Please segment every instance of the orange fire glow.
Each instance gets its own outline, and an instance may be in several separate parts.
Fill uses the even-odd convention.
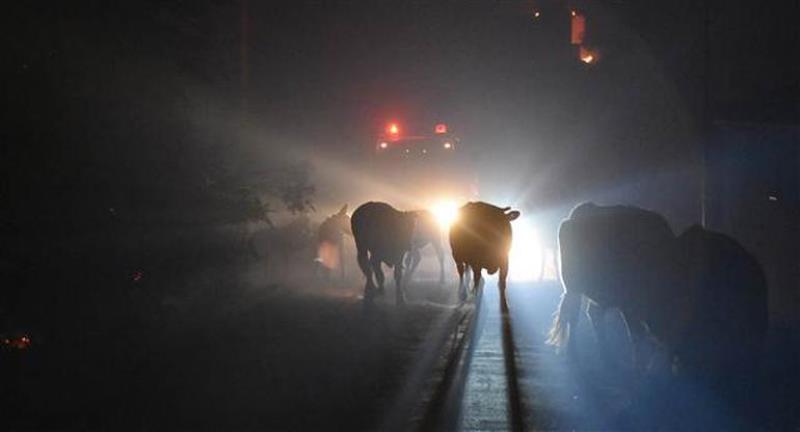
[[[584,63],[588,64],[592,64],[596,62],[598,58],[597,52],[589,49],[583,46],[581,46],[579,50],[579,54],[578,56],[580,60]]]

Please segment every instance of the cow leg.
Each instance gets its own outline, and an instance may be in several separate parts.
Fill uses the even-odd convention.
[[[372,269],[370,260],[368,256],[367,250],[363,248],[358,248],[357,260],[359,267],[364,275],[366,279],[365,292],[365,298],[370,297],[375,287],[372,277]],[[329,271],[326,267],[326,273]]]
[[[338,261],[340,268],[341,279],[344,280],[346,275],[345,272],[344,241],[340,239],[338,246],[339,259]]]
[[[435,241],[433,244],[439,265],[439,283],[440,285],[444,284],[445,280],[444,265],[444,252],[440,243]]]
[[[645,349],[644,343],[648,333],[645,326],[637,315],[630,312],[619,311],[628,333],[628,337],[631,348],[631,360],[636,371],[640,372],[645,370],[648,366],[646,362]]]
[[[587,307],[586,314],[589,319],[591,325],[596,339],[598,348],[602,354],[602,358],[606,363],[610,363],[611,359],[611,355],[607,341],[605,320],[606,308],[590,301],[589,300]]]
[[[384,290],[384,286],[385,278],[384,273],[382,268],[382,264],[380,260],[373,257],[370,262],[377,284],[377,294],[383,294]]]
[[[479,288],[479,283],[480,285],[481,281],[482,268],[478,267],[472,267],[471,265],[471,269],[473,273],[473,293],[477,292]]]
[[[394,275],[396,295],[396,304],[401,305],[405,304],[405,296],[402,277],[403,275],[403,267],[402,262],[395,265],[394,270]]]
[[[506,293],[506,284],[508,273],[509,268],[507,258],[501,263],[498,283],[499,285],[501,313],[508,313],[508,305]]]
[[[408,252],[406,256],[406,266],[408,267],[408,271],[406,273],[406,279],[410,281],[413,274],[416,270],[421,261],[421,254],[420,249],[416,248]]]
[[[467,296],[467,292],[466,287],[464,281],[465,267],[466,267],[465,263],[461,262],[456,262],[457,271],[459,276],[459,297],[462,302],[466,300]]]

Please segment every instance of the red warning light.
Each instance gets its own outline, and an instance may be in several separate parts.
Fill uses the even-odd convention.
[[[399,133],[399,126],[395,123],[391,123],[387,126],[387,130],[388,134],[393,135],[398,135]]]
[[[438,134],[443,134],[447,133],[447,125],[443,123],[442,123],[435,125],[435,133]]]
[[[582,45],[584,41],[586,29],[586,18],[584,15],[576,13],[575,11],[572,11],[571,26],[571,33],[570,38],[571,44],[576,45]]]

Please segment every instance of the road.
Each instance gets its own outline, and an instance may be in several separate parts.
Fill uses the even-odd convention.
[[[796,378],[786,370],[781,374],[774,364],[788,358],[785,347],[773,346],[767,351],[764,363],[774,369],[764,371],[746,407],[733,408],[725,403],[724,395],[713,393],[688,379],[672,379],[659,351],[651,352],[655,365],[645,376],[632,373],[630,350],[621,318],[615,313],[609,313],[604,320],[610,334],[611,366],[602,361],[594,336],[586,320],[582,320],[577,329],[579,344],[577,359],[572,363],[544,343],[562,290],[557,283],[509,283],[509,293],[511,333],[514,344],[514,365],[519,393],[519,423],[514,427],[514,413],[509,395],[509,367],[504,358],[502,317],[499,310],[499,298],[495,279],[486,282],[474,339],[475,348],[470,360],[460,414],[460,430],[468,431],[549,430],[776,430],[797,427],[796,417],[786,413],[786,398],[796,391]],[[786,389],[785,397],[777,396],[776,386]],[[773,381],[775,375],[781,375],[780,384]]]
[[[162,318],[152,319],[144,306],[129,300],[105,315],[120,317],[89,326],[86,320],[60,321],[58,330],[34,339],[36,345],[14,365],[0,362],[6,384],[0,391],[0,400],[9,408],[5,421],[18,429],[101,430],[446,430],[484,431],[516,429],[532,430],[709,429],[736,429],[737,424],[725,423],[735,417],[722,409],[713,398],[686,383],[638,382],[599,368],[591,334],[584,324],[577,331],[583,347],[579,357],[580,367],[568,364],[543,342],[561,293],[559,284],[509,282],[510,325],[514,344],[519,410],[509,409],[509,367],[503,346],[503,330],[495,279],[487,279],[477,311],[471,302],[461,306],[454,301],[455,281],[442,285],[417,281],[409,287],[409,306],[396,308],[392,288],[370,308],[365,308],[357,281],[343,286],[252,285],[233,289],[229,277],[235,270],[227,274],[219,274],[220,285],[230,290],[201,291],[197,284],[175,300]],[[438,418],[430,407],[432,401],[446,408],[452,405],[447,395],[436,396],[436,380],[448,369],[447,354],[471,352],[463,370],[463,387],[457,386],[453,418]],[[787,430],[781,425],[797,425],[791,394],[798,389],[787,374],[775,372],[769,378],[787,390],[766,394],[778,423],[770,423],[764,430]],[[454,329],[466,336],[462,323],[477,315],[467,350],[446,336]],[[795,365],[787,360],[777,371],[791,372]],[[619,326],[619,319],[610,315],[608,325]],[[625,342],[618,340],[618,352],[626,351]],[[774,360],[795,358],[775,354]],[[78,398],[73,389],[85,389]]]

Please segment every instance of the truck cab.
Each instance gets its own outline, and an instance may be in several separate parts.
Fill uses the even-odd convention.
[[[476,173],[467,153],[463,151],[461,138],[444,123],[438,123],[425,128],[409,130],[397,122],[389,122],[383,132],[376,137],[371,156],[373,175],[381,184],[385,198],[401,208],[412,209],[430,209],[437,213],[451,213],[468,201],[478,199],[478,186]]]

